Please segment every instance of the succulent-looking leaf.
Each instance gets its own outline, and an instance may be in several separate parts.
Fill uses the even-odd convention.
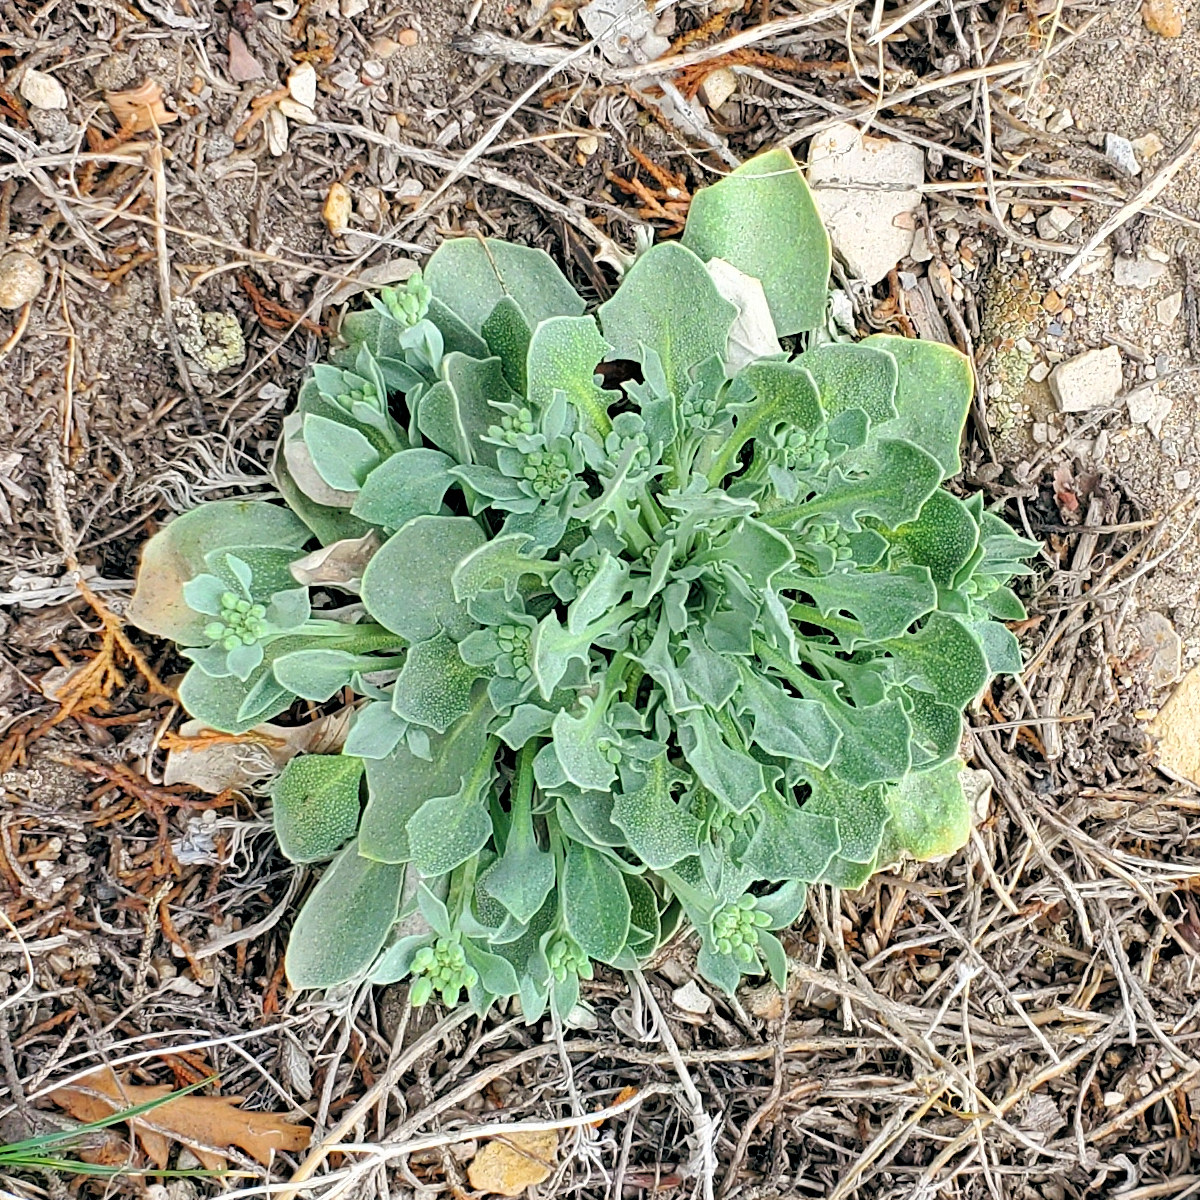
[[[686,776],[671,766],[664,753],[647,764],[640,786],[617,795],[612,812],[612,822],[626,834],[630,847],[642,862],[654,870],[664,869],[697,852],[701,823],[671,796],[672,785],[686,781]]]
[[[441,734],[470,711],[472,690],[476,682],[484,673],[479,667],[466,665],[459,652],[458,645],[441,632],[433,638],[413,645],[409,649],[393,690],[392,706],[397,715],[410,722],[430,728]]]
[[[600,307],[599,317],[604,336],[613,348],[611,357],[643,361],[645,347],[657,353],[668,384],[676,396],[682,397],[690,386],[692,370],[706,360],[723,352],[738,309],[721,297],[699,257],[678,243],[666,242],[652,246],[635,261],[615,295]]]
[[[487,741],[487,726],[494,714],[482,688],[473,698],[471,710],[444,734],[429,738],[430,759],[418,758],[405,743],[401,743],[385,758],[365,762],[369,797],[360,827],[359,842],[361,853],[384,862],[401,863],[412,858],[406,830],[409,819],[430,797],[456,796],[464,778],[478,762]]]
[[[182,590],[184,584],[207,568],[206,555],[226,547],[261,546],[295,547],[299,558],[299,548],[312,536],[303,522],[285,507],[262,502],[229,500],[211,502],[177,517],[156,534],[144,547],[136,588],[127,613],[128,619],[143,630],[185,645],[207,644],[203,631],[207,619],[187,606]]]
[[[354,834],[360,818],[359,785],[363,772],[362,761],[346,754],[330,755],[311,754],[294,757],[284,768],[272,787],[274,829],[281,849],[290,860],[301,863],[319,861],[332,857]]]
[[[534,329],[527,354],[528,401],[538,409],[548,409],[556,389],[564,391],[568,401],[579,415],[581,425],[603,437],[612,428],[607,410],[612,394],[604,391],[595,381],[596,369],[612,348],[600,334],[594,318],[559,316],[544,320]]]
[[[717,183],[698,192],[690,205],[683,243],[703,260],[721,258],[762,283],[779,335],[789,335],[817,328],[823,323],[831,258],[830,243],[809,189],[789,150],[776,149],[752,158]]]
[[[879,857],[880,865],[892,863],[902,854],[924,861],[950,854],[962,847],[969,838],[971,811],[960,777],[964,768],[961,760],[954,759],[930,771],[911,774],[884,792],[890,815]]]
[[[381,547],[368,565],[362,580],[362,597],[368,611],[382,625],[412,642],[427,641],[443,631],[454,639],[462,638],[475,624],[455,598],[451,580],[458,563],[487,540],[476,521],[465,517],[419,516],[409,521]]]
[[[383,863],[359,856],[356,842],[351,842],[326,870],[293,924],[285,961],[288,980],[294,988],[327,988],[364,974],[376,958],[397,915],[406,866]]]
[[[367,477],[353,504],[352,513],[373,525],[396,531],[411,518],[422,515],[435,515],[440,512],[444,495],[454,481],[447,473],[455,461],[439,451],[421,448],[402,450],[389,457]]]
[[[568,847],[562,885],[563,917],[573,938],[590,957],[608,963],[617,956],[625,945],[629,929],[631,904],[621,873],[611,861],[599,852],[572,842]]]
[[[488,238],[463,237],[443,241],[424,268],[424,279],[436,298],[453,311],[470,329],[479,332],[502,298],[510,297],[520,309],[531,329],[547,318],[560,315],[577,316],[583,312],[584,303],[549,256],[543,251]]]
[[[920,446],[940,463],[943,480],[960,472],[959,444],[974,388],[970,361],[957,350],[942,343],[877,334],[866,339],[861,345],[886,350],[895,358],[899,371],[895,405],[899,416],[885,427],[887,437],[908,439]]]

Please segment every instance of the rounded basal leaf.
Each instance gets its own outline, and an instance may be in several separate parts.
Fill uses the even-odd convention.
[[[278,777],[272,789],[274,830],[281,849],[292,862],[314,862],[332,857],[356,831],[359,818],[359,785],[363,772],[363,761],[344,754],[332,755],[303,755],[291,760]]]
[[[295,988],[330,988],[365,974],[382,948],[396,919],[407,867],[370,860],[357,854],[357,843],[351,842],[326,870],[300,912],[291,931],[285,963],[288,980]]]
[[[295,547],[298,551],[311,535],[304,523],[287,508],[258,501],[213,501],[180,515],[158,532],[144,547],[133,596],[126,617],[141,629],[188,646],[207,644],[203,631],[210,618],[190,610],[183,596],[183,584],[209,569],[206,559],[210,552],[226,547],[260,546]]]
[[[884,793],[890,816],[877,862],[881,866],[893,863],[904,854],[923,862],[950,854],[961,848],[969,838],[971,822],[970,804],[964,791],[961,775],[965,768],[961,760],[954,759],[929,771],[911,774]]]
[[[897,389],[899,373],[895,357],[886,351],[863,344],[831,343],[816,346],[797,357],[795,363],[809,372],[816,383],[822,407],[830,419],[848,410],[860,409],[867,414],[872,426],[882,425],[898,416],[894,400]]]
[[[959,447],[974,388],[974,379],[970,362],[961,352],[942,343],[879,334],[867,338],[861,345],[886,350],[896,361],[899,373],[895,398],[897,417],[885,426],[886,437],[908,439],[934,457],[940,463],[943,480],[961,471]]]
[[[894,530],[887,535],[892,544],[900,547],[911,562],[928,567],[935,585],[947,588],[953,587],[957,575],[973,556],[979,541],[979,527],[966,505],[948,492],[937,490],[925,503],[917,519]]]
[[[464,606],[455,600],[451,577],[460,561],[487,541],[482,530],[472,518],[425,516],[414,518],[388,540],[370,561],[363,575],[361,596],[369,612],[383,626],[412,642],[426,641],[443,632],[459,640],[475,626]]]
[[[393,690],[393,711],[407,721],[444,733],[452,724],[470,711],[472,690],[476,681],[488,672],[464,663],[455,641],[441,634],[434,638],[410,646]]]
[[[564,918],[573,938],[590,957],[608,963],[622,951],[629,932],[631,903],[621,872],[601,852],[573,843],[568,848],[562,885],[562,899]]]
[[[517,304],[531,329],[545,319],[558,315],[576,316],[584,312],[584,303],[545,251],[487,238],[464,237],[446,240],[435,252],[424,269],[424,278],[435,298],[457,315],[465,324],[478,333],[501,299],[508,296]]]
[[[683,243],[703,260],[721,258],[762,283],[778,334],[789,335],[819,327],[824,320],[831,255],[830,242],[809,189],[789,150],[780,148],[760,155],[739,166],[721,181],[697,192],[689,209]]]
[[[699,257],[678,243],[659,243],[638,257],[615,295],[598,309],[604,337],[613,347],[611,357],[643,362],[645,348],[656,352],[667,381],[678,397],[687,393],[693,369],[710,358],[723,355],[738,309],[721,296]]]

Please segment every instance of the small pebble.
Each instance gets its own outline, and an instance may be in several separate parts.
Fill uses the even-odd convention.
[[[577,139],[576,144],[576,151],[585,158],[589,158],[598,151],[600,144],[599,138],[591,134],[587,134]]]
[[[1058,206],[1054,206],[1037,219],[1037,228],[1039,235],[1046,240],[1055,240],[1068,229],[1075,219],[1075,214],[1068,209]]]
[[[348,226],[352,210],[352,199],[349,191],[341,181],[334,181],[330,186],[322,211],[323,218],[331,233],[337,235],[345,231]]]
[[[1048,378],[1059,412],[1083,412],[1112,403],[1120,392],[1123,384],[1122,360],[1119,348],[1110,344],[1102,349],[1087,351],[1057,365]]]
[[[1036,383],[1040,383],[1044,381],[1050,373],[1050,366],[1042,361],[1033,365],[1029,372],[1029,378]]]
[[[1074,125],[1074,117],[1069,108],[1062,108],[1047,124],[1047,131],[1053,134],[1061,133]]]
[[[1075,318],[1075,312],[1069,307],[1065,307],[1059,317],[1060,323],[1065,326],[1072,324]]]
[[[1105,136],[1104,152],[1109,161],[1120,170],[1129,175],[1134,176],[1140,174],[1141,168],[1130,140],[1114,133],[1108,132]]]
[[[32,256],[22,251],[13,250],[0,256],[0,309],[13,310],[20,308],[35,298],[44,286],[45,272],[40,262]]]
[[[316,123],[317,119],[311,107],[305,105],[289,97],[285,97],[278,102],[278,109],[283,115],[299,124],[312,125]]]
[[[708,109],[719,109],[737,91],[738,79],[729,68],[719,68],[705,76],[699,88],[699,97]]]
[[[407,28],[400,31],[397,35],[397,40],[402,47],[412,47],[418,44],[419,40],[419,34],[414,28]]]
[[[51,75],[32,69],[27,69],[23,77],[19,89],[21,96],[33,107],[48,110],[61,110],[67,107],[68,100],[67,95],[61,84]]]
[[[400,199],[414,199],[420,197],[425,191],[424,185],[414,178],[406,177],[398,182],[394,194]]]
[[[1012,206],[1011,215],[1014,220],[1020,222],[1025,222],[1031,219],[1033,214],[1031,209],[1027,204],[1021,203],[1017,203]]]
[[[1190,486],[1191,480],[1191,474],[1189,470],[1181,469],[1174,472],[1174,483],[1176,488],[1180,490],[1185,490]]]
[[[1166,265],[1144,258],[1133,259],[1122,256],[1115,259],[1113,269],[1114,284],[1121,287],[1131,287],[1141,291],[1150,287],[1166,273]]]
[[[362,63],[362,79],[365,84],[372,85],[379,83],[384,77],[386,73],[386,67],[381,61],[367,60]]]
[[[1024,355],[1028,355],[1032,353],[1033,347],[1030,341],[1024,337],[1020,337],[1015,344],[1017,350]]]
[[[1144,377],[1148,380],[1153,380],[1157,378],[1158,374],[1157,368],[1152,364],[1146,364],[1143,369]]]
[[[1158,134],[1152,131],[1141,137],[1132,140],[1132,147],[1140,159],[1148,161],[1153,159],[1162,152],[1165,146]]]
[[[1045,294],[1043,301],[1043,308],[1052,315],[1060,314],[1065,306],[1065,302],[1058,292],[1052,289]]]

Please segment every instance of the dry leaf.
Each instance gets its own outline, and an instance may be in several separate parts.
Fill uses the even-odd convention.
[[[551,1174],[558,1145],[557,1131],[516,1132],[508,1135],[502,1140],[489,1141],[475,1157],[468,1168],[468,1180],[475,1190],[511,1197],[519,1196],[526,1188],[542,1183]]]
[[[184,723],[168,743],[168,756],[164,771],[164,784],[189,784],[212,795],[229,789],[241,789],[276,775],[294,756],[303,753],[336,753],[345,741],[355,707],[348,706],[300,726],[284,727],[265,722],[240,735],[221,734],[194,720]]]
[[[163,105],[163,92],[161,86],[153,80],[147,79],[138,87],[121,91],[109,91],[105,93],[105,98],[123,130],[130,132],[143,132],[179,120],[179,114],[170,111]]]
[[[324,584],[333,585],[357,592],[366,566],[383,543],[377,531],[373,529],[358,539],[343,539],[318,549],[290,564],[290,571],[298,583],[308,586]]]
[[[225,1153],[232,1147],[237,1146],[266,1167],[276,1152],[302,1150],[310,1143],[311,1129],[288,1122],[282,1114],[267,1112],[245,1112],[238,1108],[244,1098],[190,1094],[164,1103],[128,1121],[131,1131],[153,1163],[160,1169],[166,1168],[172,1140],[188,1148],[207,1170],[220,1170],[226,1167]],[[51,1091],[50,1098],[77,1119],[86,1123],[104,1118],[123,1109],[160,1099],[175,1089],[167,1085],[145,1086],[119,1082],[111,1070],[105,1068],[71,1085]]]
[[[339,234],[347,230],[352,210],[352,199],[349,191],[342,182],[334,181],[330,186],[322,211],[323,219],[332,234]]]

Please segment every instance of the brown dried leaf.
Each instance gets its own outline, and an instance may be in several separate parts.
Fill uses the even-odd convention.
[[[557,1131],[512,1132],[502,1140],[489,1141],[479,1152],[468,1167],[468,1180],[475,1190],[511,1197],[518,1196],[529,1187],[544,1182],[552,1172],[558,1145]]]
[[[121,91],[109,91],[105,93],[105,98],[123,130],[130,132],[143,132],[179,120],[179,114],[168,110],[163,103],[163,90],[157,82],[147,79],[137,87]]]
[[[274,1152],[303,1150],[310,1142],[311,1129],[288,1122],[282,1114],[267,1112],[245,1112],[238,1108],[244,1098],[190,1094],[166,1102],[128,1121],[132,1134],[139,1140],[147,1156],[159,1169],[167,1166],[171,1140],[186,1146],[207,1169],[220,1170],[226,1166],[224,1154],[235,1145],[264,1166],[270,1164]],[[49,1097],[77,1119],[88,1123],[127,1108],[165,1097],[174,1089],[167,1085],[145,1086],[119,1082],[111,1070],[105,1068],[75,1083],[51,1092]]]

